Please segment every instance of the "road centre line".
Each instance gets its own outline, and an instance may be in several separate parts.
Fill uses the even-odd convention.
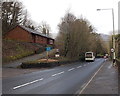
[[[14,87],[13,88],[14,90],[19,88],[22,87],[26,86],[33,83],[43,80],[43,78],[39,79],[38,79],[24,84]]]
[[[104,64],[96,71],[98,72],[95,72],[95,73],[88,82],[79,93],[79,94],[83,94],[82,93],[90,83],[97,74],[101,69],[102,68]]]
[[[76,68],[72,68],[67,71],[71,71],[75,69]]]
[[[54,77],[54,76],[59,75],[64,73],[64,71],[51,75]]]
[[[79,68],[83,66],[81,66],[76,67]]]

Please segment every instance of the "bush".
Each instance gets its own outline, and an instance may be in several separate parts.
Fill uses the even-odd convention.
[[[78,61],[76,60],[71,60],[67,58],[61,57],[58,58],[54,60],[59,60],[57,61],[50,62],[35,60],[36,61],[31,61],[23,62],[20,67],[23,68],[36,68],[37,67],[41,68],[45,68],[49,67],[47,68],[59,66],[65,64],[67,64]],[[54,56],[54,58],[55,58],[55,57]],[[52,59],[53,59],[53,58],[52,57]]]
[[[2,42],[2,58],[3,64],[11,61],[16,60],[23,57],[33,54],[36,52],[37,53],[44,52],[45,50],[45,46],[41,44],[36,43],[24,42],[20,41],[12,40],[3,39]]]
[[[119,67],[120,67],[120,59],[116,59],[116,62]]]
[[[51,63],[47,62],[49,63],[45,62],[40,62],[34,61],[32,62],[26,62],[22,63],[20,67],[23,68],[34,68],[38,67],[42,68],[51,67],[59,66],[59,62],[49,62]]]
[[[2,60],[8,62],[9,61],[13,61],[27,56],[34,54],[34,52],[26,51],[28,52],[24,52],[20,54],[13,56],[9,56],[3,59],[5,60]]]
[[[104,56],[105,55],[99,54],[97,54],[96,58],[103,58]]]
[[[80,54],[79,58],[81,61],[85,61],[85,57],[81,55]]]

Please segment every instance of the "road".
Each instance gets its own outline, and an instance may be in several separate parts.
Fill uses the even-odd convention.
[[[9,78],[3,78],[3,94],[78,94],[83,88],[90,79],[99,68],[103,65],[104,59],[97,59],[93,62],[77,62],[73,64],[65,65],[49,69],[48,69],[41,71],[33,72],[31,73],[18,76]]]

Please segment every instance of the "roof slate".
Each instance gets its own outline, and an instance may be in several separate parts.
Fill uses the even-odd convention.
[[[36,34],[47,38],[54,39],[50,37],[39,32],[26,27],[22,25],[17,25],[19,26],[25,30],[31,33]]]

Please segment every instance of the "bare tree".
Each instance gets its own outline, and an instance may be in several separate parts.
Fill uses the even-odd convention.
[[[3,37],[5,33],[6,35],[6,33],[17,25],[19,25],[23,23],[24,21],[25,14],[23,14],[24,9],[22,3],[17,1],[11,1],[7,0],[6,2],[2,2],[2,7],[1,5],[2,11],[2,27]]]
[[[64,56],[68,57],[74,59],[72,58],[79,59],[84,59],[84,55],[86,51],[91,51],[100,53],[104,53],[105,51],[104,45],[100,38],[99,34],[95,33],[95,29],[90,23],[87,19],[83,19],[83,18],[78,19],[71,13],[66,13],[64,17],[61,21],[59,25],[58,24],[59,29],[59,33],[56,39],[56,45],[60,50]]]
[[[37,27],[37,30],[48,36],[50,35],[51,27],[50,29],[49,23],[48,25],[45,21],[41,21],[43,22]]]
[[[62,22],[57,26],[59,26],[59,30],[61,34],[66,35],[62,37],[65,37],[63,38],[64,40],[64,56],[67,56],[69,50],[70,44],[70,36],[71,32],[72,24],[75,20],[77,18],[71,13],[66,13],[64,17],[63,19],[62,17]]]

